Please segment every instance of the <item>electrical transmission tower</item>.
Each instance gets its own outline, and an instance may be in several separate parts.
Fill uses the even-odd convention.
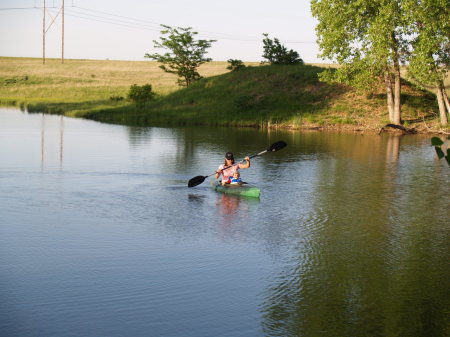
[[[48,31],[56,21],[56,20],[60,15],[61,19],[61,29],[62,27],[61,34],[61,63],[64,63],[64,0],[61,0],[61,6],[59,10],[55,16],[53,16],[46,6],[46,0],[43,0],[43,61],[44,65],[46,60],[45,56],[46,44],[46,34]],[[50,17],[51,21],[49,25],[47,26],[46,22],[46,18],[47,14]]]

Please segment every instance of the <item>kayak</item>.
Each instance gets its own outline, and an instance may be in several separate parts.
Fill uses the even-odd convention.
[[[222,185],[215,183],[212,186],[217,192],[235,195],[249,197],[259,198],[260,196],[260,190],[258,187],[248,184],[234,184]]]

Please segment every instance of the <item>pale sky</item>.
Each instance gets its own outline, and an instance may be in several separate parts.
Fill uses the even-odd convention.
[[[285,46],[298,52],[306,63],[325,62],[318,57],[319,52],[316,42],[315,28],[317,21],[311,16],[309,0],[229,0],[225,1],[209,0],[65,0],[65,58],[88,59],[135,60],[145,60],[144,54],[162,51],[153,47],[153,40],[160,38],[160,24],[178,27],[191,27],[199,33],[197,39],[213,39],[217,40],[209,50],[208,56],[217,61],[225,61],[231,58],[246,61],[261,61],[263,52],[262,33],[269,33],[270,38],[278,38]],[[0,0],[0,56],[31,57],[42,57],[43,6],[44,0]],[[57,17],[54,24],[49,28],[46,37],[46,57],[61,58],[61,18]],[[62,4],[62,0],[45,0],[51,15],[55,16]],[[51,17],[46,15],[47,25],[52,21]]]

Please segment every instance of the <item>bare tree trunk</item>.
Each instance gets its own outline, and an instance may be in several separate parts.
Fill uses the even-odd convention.
[[[448,97],[444,86],[442,89],[442,91],[444,102],[445,104],[447,109],[447,113],[450,114],[450,105]]]
[[[439,108],[440,120],[440,124],[444,126],[448,125],[447,109],[446,106],[444,99],[443,89],[444,89],[441,83],[439,83],[436,88],[436,95],[438,103]]]
[[[399,125],[401,124],[401,83],[400,70],[400,66],[397,59],[394,62],[394,114],[392,123]]]
[[[387,103],[389,115],[389,121],[394,124],[394,100],[392,86],[392,78],[390,73],[386,72],[384,77],[385,79],[385,85],[387,97]]]

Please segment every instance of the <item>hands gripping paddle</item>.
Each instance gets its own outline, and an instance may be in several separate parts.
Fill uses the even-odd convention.
[[[279,150],[282,149],[288,145],[283,141],[279,141],[275,143],[274,143],[267,149],[263,151],[249,157],[249,158],[253,158],[257,156],[259,156],[267,152],[274,152]],[[188,187],[193,187],[198,185],[204,182],[206,178],[207,178],[217,173],[215,172],[207,176],[197,176],[189,180],[188,185]],[[222,171],[230,167],[230,166],[224,168],[220,171]],[[239,163],[235,164],[233,165],[239,165],[237,164]]]

